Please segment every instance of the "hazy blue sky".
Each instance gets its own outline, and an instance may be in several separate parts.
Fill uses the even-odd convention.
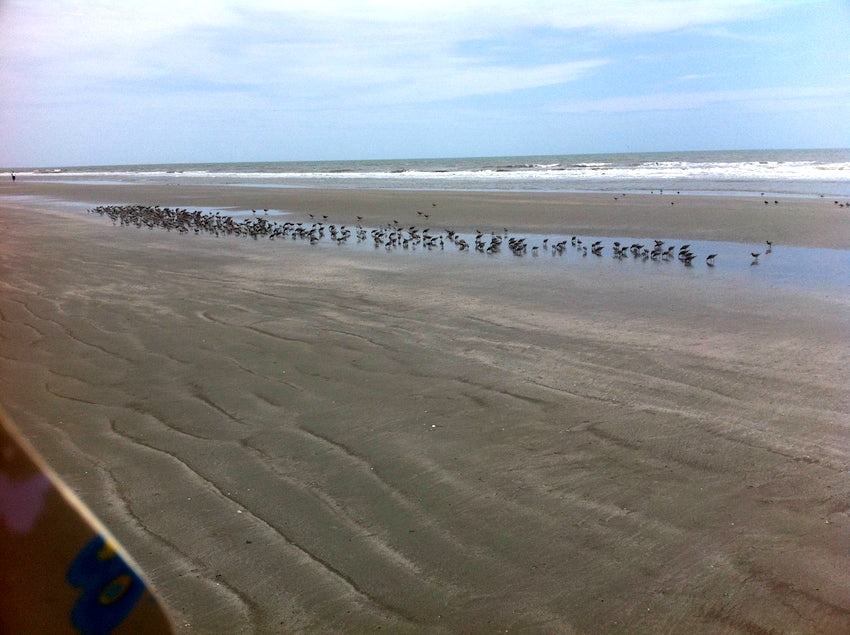
[[[632,0],[476,2],[460,0],[345,2],[257,0],[192,2],[148,0],[0,0],[0,164],[9,167],[140,163],[434,157],[705,149],[850,147],[850,2],[845,0]]]

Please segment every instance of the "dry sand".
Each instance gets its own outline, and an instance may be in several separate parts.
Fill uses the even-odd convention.
[[[849,248],[848,221],[832,200],[783,199],[778,206],[755,199],[589,195],[318,191],[257,188],[38,185],[0,186],[0,401],[37,448],[128,548],[159,592],[179,632],[375,631],[410,632],[850,632],[850,388],[850,295],[704,275],[627,274],[605,267],[535,266],[530,258],[494,262],[478,254],[411,257],[398,253],[189,235],[115,226],[105,218],[15,198],[34,194],[86,201],[286,209],[298,220],[316,212],[353,225],[354,215],[416,223],[416,209],[430,213],[436,226],[692,238]]]

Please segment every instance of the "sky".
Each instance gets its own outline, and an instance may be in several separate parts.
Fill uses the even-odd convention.
[[[200,2],[145,0],[0,0],[0,167],[30,167],[207,162],[338,160],[699,150],[850,147],[850,0],[635,0],[467,1],[463,0],[328,2],[321,0],[207,0]]]

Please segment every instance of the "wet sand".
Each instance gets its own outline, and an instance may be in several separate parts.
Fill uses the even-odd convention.
[[[506,227],[511,231],[564,232],[618,236],[663,236],[687,240],[732,241],[760,245],[769,239],[781,245],[850,249],[850,210],[837,206],[836,201],[850,205],[850,200],[828,197],[815,199],[799,198],[694,196],[676,195],[524,193],[516,192],[379,191],[328,189],[174,185],[170,186],[118,185],[86,185],[18,182],[12,189],[8,183],[0,186],[2,194],[35,195],[96,204],[135,204],[188,207],[232,206],[246,210],[266,208],[300,213],[298,220],[308,221],[311,212],[318,221],[322,215],[331,213],[333,221],[354,224],[357,216],[362,216],[364,225],[377,226],[395,219],[419,225],[427,221],[441,229],[498,231]],[[415,211],[432,214],[428,219],[415,215]]]
[[[260,188],[41,185],[0,186],[0,401],[30,440],[130,550],[169,609],[179,632],[371,631],[412,632],[847,632],[850,628],[850,387],[850,294],[710,276],[704,266],[687,275],[572,266],[578,256],[565,256],[564,267],[536,266],[531,258],[494,262],[474,253],[415,258],[382,250],[318,249],[295,243],[206,236],[115,226],[105,218],[15,197],[37,195],[89,202],[261,208],[290,211],[293,221],[326,214],[337,223],[422,223],[421,210],[436,227],[702,239],[849,249],[847,214],[830,200],[782,199],[778,205],[747,198],[585,195],[319,191]]]

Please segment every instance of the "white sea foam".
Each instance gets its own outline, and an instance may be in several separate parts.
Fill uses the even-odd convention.
[[[18,172],[17,176],[42,177],[58,176],[77,179],[100,178],[136,178],[242,180],[299,179],[331,179],[346,180],[369,179],[404,180],[414,179],[429,180],[452,180],[456,179],[487,180],[575,180],[604,177],[608,179],[697,179],[701,178],[743,180],[850,180],[850,164],[829,164],[823,165],[797,164],[657,164],[623,167],[606,165],[559,168],[544,167],[520,170],[496,169],[442,171],[410,170],[395,172],[370,171],[334,172],[262,172],[192,171],[169,172],[163,171],[55,171],[48,174],[41,172]]]
[[[583,191],[678,189],[688,191],[733,191],[750,192],[767,191],[809,195],[823,194],[850,195],[850,151],[822,151],[772,151],[602,155],[531,157],[282,163],[196,164],[150,166],[110,166],[99,168],[51,168],[15,172],[23,179],[85,182],[186,183],[261,186],[368,187],[416,189],[513,189]]]
[[[17,175],[37,178],[58,176],[77,179],[98,178],[134,178],[242,180],[296,179],[341,180],[372,179],[401,180],[419,179],[424,180],[451,180],[458,179],[481,180],[577,180],[603,177],[607,179],[698,179],[702,178],[740,180],[850,180],[850,163],[782,162],[740,162],[732,163],[667,161],[669,162],[648,162],[629,166],[606,163],[586,163],[562,167],[558,164],[535,165],[531,167],[514,167],[475,169],[435,170],[407,169],[403,170],[335,171],[264,171],[190,170],[84,170],[18,171]]]

